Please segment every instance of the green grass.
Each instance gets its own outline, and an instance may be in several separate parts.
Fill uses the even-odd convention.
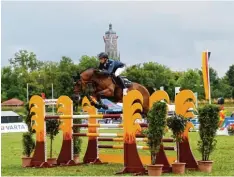
[[[69,167],[58,167],[46,169],[30,168],[21,168],[21,160],[22,146],[21,141],[22,137],[22,133],[10,133],[8,134],[2,134],[2,158],[2,175],[5,176],[69,176],[112,176],[123,168],[123,164],[116,164],[94,165],[85,165]],[[221,136],[217,137],[218,142],[216,149],[211,156],[211,160],[214,161],[212,173],[208,174],[202,173],[201,172],[187,171],[185,175],[200,176],[208,175],[225,176],[229,176],[234,175],[234,136]],[[197,150],[197,141],[199,137],[197,132],[192,132],[189,134],[190,138],[190,143],[193,150],[193,153],[197,160],[201,160],[201,156]],[[59,134],[56,138],[54,142],[54,147],[53,157],[57,157],[61,147],[62,134]],[[123,150],[103,149],[102,148],[100,152],[120,154],[123,155]],[[82,159],[86,149],[87,143],[87,138],[83,138],[81,158]],[[149,154],[149,151],[139,151],[140,154]],[[110,130],[103,130],[100,132],[110,132]],[[170,155],[175,155],[175,152],[170,152]],[[174,175],[171,173],[169,174],[162,174],[167,176],[170,175]],[[102,144],[106,144],[109,142],[102,142]],[[116,130],[112,130],[111,132],[116,132]],[[109,144],[113,144],[110,141]],[[49,142],[48,144],[48,150],[49,148]],[[119,143],[113,143],[116,144],[121,144]]]

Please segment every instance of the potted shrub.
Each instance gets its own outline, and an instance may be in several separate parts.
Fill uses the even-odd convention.
[[[215,148],[217,142],[215,138],[217,129],[218,129],[219,117],[219,110],[218,106],[214,105],[205,105],[204,107],[199,109],[199,117],[198,117],[200,124],[199,131],[200,139],[198,142],[198,149],[199,151],[202,155],[202,160],[200,161],[198,161],[198,166],[200,171],[205,172],[211,172],[212,170],[212,165],[213,161],[210,161],[210,155]]]
[[[30,112],[31,110],[34,106],[34,104],[32,104],[29,108],[29,103],[27,103],[25,104],[25,108],[26,112],[25,110],[25,116],[23,116],[24,120],[24,121],[26,124],[28,128],[28,131],[32,133],[35,133],[35,130],[32,130],[32,123],[31,119],[34,114],[35,116],[35,113],[34,112]]]
[[[33,158],[29,157],[31,156],[31,154],[35,148],[35,142],[33,138],[33,133],[36,132],[32,130],[31,123],[31,117],[36,114],[34,112],[30,113],[31,108],[35,105],[33,103],[29,109],[29,105],[28,102],[25,106],[25,115],[27,116],[23,116],[24,120],[24,121],[27,125],[28,129],[28,132],[24,133],[23,133],[22,137],[23,153],[22,161],[22,165],[23,167],[27,167],[30,166],[31,160]]]
[[[73,137],[73,154],[74,154],[73,158],[75,163],[78,164],[79,162],[79,155],[81,151],[81,146],[82,140],[81,138],[76,136],[77,137]],[[74,127],[73,129],[73,133],[80,133],[80,127]],[[80,124],[82,123],[82,119],[74,119],[73,122],[75,124]],[[76,115],[75,112],[74,114]]]
[[[48,138],[49,136],[50,142],[50,151],[49,155],[50,153],[49,157],[51,157],[47,159],[47,161],[50,165],[57,164],[57,162],[56,158],[52,158],[53,146],[53,141],[55,137],[59,132],[59,128],[60,122],[59,120],[55,120],[51,119],[52,120],[47,120],[46,123],[46,131]]]
[[[167,106],[165,102],[155,102],[152,107],[149,111],[147,115],[147,120],[149,124],[148,128],[147,129],[146,128],[144,132],[148,138],[148,142],[147,143],[149,147],[151,155],[151,165],[148,165],[147,167],[149,176],[160,176],[162,172],[162,170],[163,164],[156,164],[156,160],[157,154],[159,151],[162,144],[162,139],[165,132],[166,123],[167,111]]]
[[[173,173],[178,174],[184,174],[185,170],[185,167],[186,163],[181,163],[179,160],[179,143],[183,141],[182,135],[184,131],[186,126],[186,122],[188,122],[182,116],[174,115],[171,117],[167,118],[167,126],[171,129],[173,134],[172,136],[176,142],[177,154],[177,159],[175,163],[172,163],[172,169]]]
[[[32,159],[30,156],[31,154],[35,148],[35,142],[32,136],[32,133],[30,132],[25,132],[27,133],[23,133],[23,137],[22,141],[23,147],[23,153],[24,157],[22,157],[22,167],[29,167],[31,162],[31,158]]]

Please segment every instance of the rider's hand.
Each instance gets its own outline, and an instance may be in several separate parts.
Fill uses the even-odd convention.
[[[97,73],[101,71],[99,69],[95,69],[95,70],[93,71]]]

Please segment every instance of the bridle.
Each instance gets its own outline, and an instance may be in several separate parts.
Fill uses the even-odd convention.
[[[82,95],[91,95],[97,91],[98,85],[104,85],[105,83],[105,81],[101,78],[97,77],[97,75],[94,76],[93,75],[90,81],[85,81],[82,77],[81,75],[78,80],[75,83],[75,85],[76,89],[74,89]],[[110,77],[112,78],[111,75]],[[113,79],[112,80],[113,82]]]
[[[81,78],[78,80],[77,81],[75,85],[76,88],[77,86],[76,90],[82,95],[92,95],[92,93],[94,93],[96,89],[96,87],[95,82],[91,81],[85,81]]]

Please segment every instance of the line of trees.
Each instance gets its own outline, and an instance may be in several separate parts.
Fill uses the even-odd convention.
[[[73,84],[72,75],[75,73],[80,72],[90,67],[98,67],[98,62],[97,57],[83,56],[79,59],[79,63],[75,64],[71,58],[63,56],[59,62],[43,61],[38,60],[35,53],[25,50],[21,50],[16,52],[13,58],[9,59],[10,65],[2,68],[1,73],[1,97],[2,101],[12,98],[17,98],[26,101],[27,97],[26,93],[27,93],[26,86],[28,82],[29,86],[29,96],[37,94],[45,93],[47,98],[51,98],[51,85],[53,82],[54,88],[54,98],[57,98],[61,95],[66,95],[71,96],[73,93]],[[184,89],[190,89],[194,92],[198,92],[198,99],[204,99],[204,92],[202,74],[201,69],[189,69],[183,72],[173,71],[169,68],[155,62],[147,62],[149,63],[138,64],[128,67],[124,74],[126,76],[132,81],[142,84],[148,88],[154,88],[159,89],[162,85],[165,91],[169,93],[170,98],[174,98],[174,91],[175,87],[180,87]],[[212,68],[210,68],[211,95],[213,99],[221,97],[228,98],[234,98],[234,63],[228,69],[224,77],[219,78],[216,71]]]

